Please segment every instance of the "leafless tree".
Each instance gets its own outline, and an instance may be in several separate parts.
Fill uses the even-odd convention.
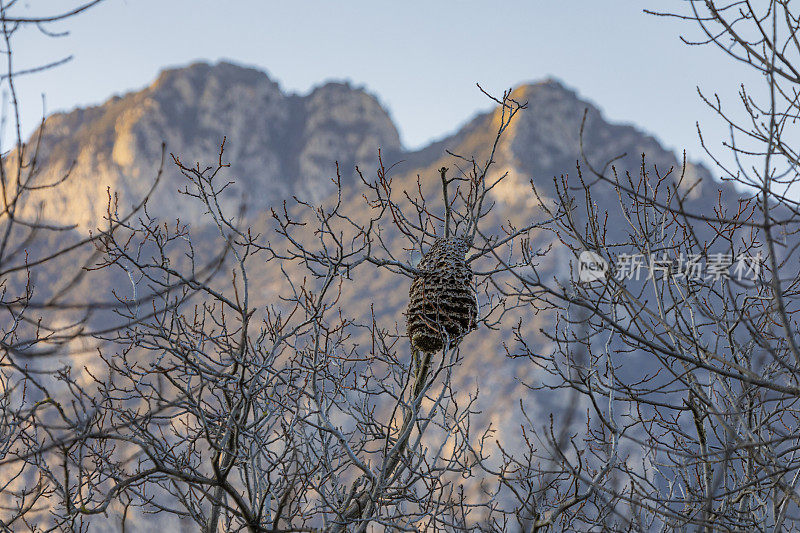
[[[263,235],[241,225],[241,214],[226,213],[221,206],[229,183],[222,144],[217,164],[207,168],[172,159],[187,181],[183,192],[206,208],[208,224],[193,227],[149,216],[146,197],[129,213],[121,213],[111,190],[104,227],[69,246],[2,272],[11,287],[15,271],[27,275],[40,265],[60,265],[64,254],[92,249],[62,289],[21,284],[24,295],[2,302],[15,321],[3,344],[7,372],[6,399],[7,435],[0,466],[9,481],[1,493],[6,503],[3,525],[10,530],[19,522],[33,529],[88,530],[91,524],[112,519],[121,530],[137,527],[142,514],[167,515],[206,531],[340,531],[367,527],[465,529],[475,522],[459,485],[449,481],[469,472],[469,426],[474,398],[463,403],[451,383],[452,369],[462,358],[457,339],[442,329],[444,347],[436,353],[414,353],[407,340],[402,309],[387,325],[368,315],[351,314],[340,306],[340,294],[377,272],[397,277],[400,286],[423,273],[418,262],[438,238],[458,237],[464,245],[480,309],[474,326],[495,328],[511,307],[494,289],[493,279],[509,271],[495,256],[507,258],[537,223],[502,230],[494,221],[490,192],[506,175],[490,175],[494,154],[504,133],[524,104],[506,95],[496,101],[501,108],[498,134],[485,161],[453,155],[455,170],[441,169],[438,176],[419,178],[416,190],[396,190],[382,161],[373,179],[359,172],[360,207],[342,201],[346,191],[337,178],[338,195],[330,205],[314,206],[301,201],[272,212],[270,233]],[[17,171],[16,195],[7,212],[8,235],[20,221],[13,210],[25,202],[25,191],[42,185],[37,182],[36,158],[20,140],[3,167]],[[114,282],[110,300],[89,301],[76,289],[88,273],[105,274]],[[262,293],[255,297],[251,277],[265,271],[283,273],[264,306]],[[30,247],[35,230],[70,231],[35,221],[16,253]],[[66,326],[52,326],[38,317],[48,316],[58,323],[75,316]],[[104,327],[92,327],[96,312],[103,318]]]
[[[383,161],[350,186],[335,178],[337,194],[319,206],[296,200],[268,213],[257,231],[221,207],[230,182],[223,144],[214,166],[172,159],[187,183],[182,192],[204,207],[208,224],[193,226],[149,216],[146,197],[131,212],[120,212],[112,191],[104,228],[56,249],[45,236],[71,229],[19,216],[30,188],[59,186],[37,182],[36,147],[24,145],[16,117],[17,142],[2,164],[4,210],[0,218],[0,305],[9,318],[2,323],[3,418],[0,422],[2,528],[82,530],[106,520],[125,532],[150,513],[202,531],[430,531],[657,530],[751,531],[791,529],[798,523],[798,429],[797,250],[796,152],[798,19],[786,1],[684,2],[687,12],[668,14],[697,24],[709,45],[764,74],[765,90],[740,88],[742,112],[730,112],[717,98],[704,98],[729,126],[735,169],[718,162],[725,178],[743,186],[738,193],[695,180],[688,168],[652,169],[643,156],[639,173],[618,173],[614,162],[581,161],[575,177],[563,176],[530,189],[542,210],[514,225],[495,211],[491,192],[507,177],[493,168],[502,137],[525,104],[506,94],[496,100],[500,127],[485,154],[453,154],[437,176],[420,176],[413,189],[398,188]],[[372,277],[389,276],[401,291],[432,268],[424,259],[437,241],[462,238],[477,304],[477,330],[514,328],[506,353],[541,368],[539,381],[527,383],[532,398],[559,406],[549,417],[536,416],[529,400],[520,400],[520,433],[507,442],[474,425],[476,392],[455,386],[452,371],[470,354],[442,327],[442,349],[425,354],[411,346],[401,308],[390,319],[344,306]],[[14,17],[7,2],[0,4],[8,61],[6,78],[16,116],[15,75],[10,47],[15,28],[73,16],[97,1],[56,17]],[[120,279],[109,299],[88,301],[77,289],[89,273]],[[37,274],[73,252],[82,260],[55,285],[37,283]],[[555,253],[572,259],[574,268],[554,271],[543,264]],[[551,327],[533,332],[526,321],[534,312],[549,317]],[[604,275],[581,279],[581,266],[610,266]],[[381,296],[362,292],[368,304]],[[603,208],[615,197],[619,209]]]
[[[498,289],[509,299],[520,298],[555,308],[559,326],[545,333],[555,348],[544,354],[522,327],[517,329],[518,345],[508,355],[528,358],[552,378],[528,384],[537,396],[557,395],[573,406],[548,424],[529,418],[523,429],[529,444],[525,453],[503,451],[501,467],[478,462],[488,474],[496,476],[496,491],[512,497],[498,515],[518,517],[523,530],[625,530],[778,531],[796,529],[799,519],[797,406],[800,357],[797,326],[798,240],[796,121],[798,116],[798,17],[788,2],[712,1],[684,1],[685,13],[658,13],[695,23],[705,37],[687,44],[714,46],[739,63],[763,74],[764,87],[740,88],[741,111],[725,107],[719,98],[700,95],[730,128],[730,140],[723,144],[736,168],[709,149],[725,179],[739,185],[738,191],[696,180],[686,168],[652,169],[643,157],[639,175],[618,175],[613,162],[582,161],[575,178],[556,179],[541,203],[554,220],[549,228],[574,261],[575,271],[554,280],[541,275],[535,261],[532,271],[513,268],[515,283]],[[579,270],[590,262],[610,266],[603,277],[580,281]],[[610,190],[619,200],[615,210],[603,205]]]
[[[145,195],[139,204],[120,214],[115,197],[110,195],[108,224],[87,236],[81,235],[71,223],[44,219],[31,197],[43,191],[54,191],[71,178],[69,171],[53,183],[43,180],[39,156],[46,127],[44,117],[34,137],[26,143],[20,113],[20,98],[16,81],[23,76],[32,76],[70,62],[71,55],[40,65],[16,65],[13,47],[19,32],[38,32],[44,40],[65,35],[51,30],[54,23],[65,23],[100,4],[101,0],[73,4],[56,13],[38,14],[38,9],[13,0],[0,2],[0,23],[2,30],[3,73],[0,77],[4,100],[10,104],[2,109],[2,140],[10,139],[9,145],[3,147],[0,168],[0,192],[3,198],[0,213],[0,333],[0,394],[3,409],[0,421],[0,503],[0,528],[6,532],[38,528],[41,516],[51,514],[51,526],[66,529],[86,529],[71,502],[72,480],[66,457],[73,446],[93,430],[93,417],[98,416],[95,400],[72,370],[81,364],[64,358],[96,353],[103,337],[126,325],[108,318],[122,305],[110,297],[103,299],[87,295],[96,261],[102,256],[102,241],[139,213],[150,195]],[[62,402],[72,391],[77,403]],[[153,179],[153,190],[159,181],[160,169]]]
[[[173,159],[188,181],[184,192],[204,205],[213,224],[198,233],[143,216],[134,224],[112,220],[123,229],[102,240],[103,266],[131,272],[157,296],[150,313],[135,301],[118,310],[129,326],[108,338],[120,351],[102,355],[108,366],[107,378],[96,381],[104,401],[94,434],[68,453],[80,487],[70,508],[84,514],[101,513],[116,501],[175,514],[195,522],[206,531],[323,531],[366,530],[370,524],[391,529],[437,528],[460,529],[472,527],[467,503],[449,477],[469,474],[469,428],[472,400],[461,403],[449,376],[462,357],[457,340],[445,335],[440,355],[415,355],[399,325],[402,314],[386,326],[373,317],[353,315],[339,305],[341,294],[380,270],[408,282],[421,272],[413,259],[426,252],[436,238],[452,234],[470,245],[465,260],[473,268],[480,304],[479,327],[494,327],[511,308],[493,289],[491,280],[509,270],[493,256],[505,257],[538,223],[496,234],[481,224],[493,211],[488,193],[506,176],[489,177],[493,154],[483,162],[461,158],[462,166],[453,178],[442,167],[437,186],[420,178],[417,191],[396,191],[382,163],[374,180],[363,176],[358,185],[364,204],[356,209],[345,206],[343,186],[329,205],[298,204],[272,213],[274,233],[262,236],[240,226],[220,208],[226,167],[221,150],[217,165],[205,169]],[[194,242],[213,242],[212,232],[229,252],[222,268],[229,276],[204,280],[195,269],[201,255]],[[284,277],[265,308],[256,304],[251,279],[265,265]],[[525,106],[506,95],[500,101],[502,119],[493,151],[517,112]]]

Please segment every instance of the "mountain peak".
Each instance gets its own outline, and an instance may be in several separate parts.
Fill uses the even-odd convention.
[[[221,80],[225,79],[233,83],[259,83],[265,80],[278,85],[269,78],[267,73],[262,70],[222,60],[216,63],[211,63],[204,61],[195,62],[185,66],[171,67],[161,70],[155,81],[151,84],[150,88],[155,90],[162,86],[171,84],[184,79],[198,81],[210,78]]]
[[[230,162],[229,176],[238,183],[225,197],[232,206],[247,198],[250,209],[259,211],[296,193],[316,201],[330,192],[336,161],[340,162],[344,181],[354,178],[354,166],[374,167],[379,146],[392,153],[400,153],[399,135],[386,110],[375,97],[346,83],[328,83],[303,96],[285,94],[263,71],[223,61],[213,64],[202,62],[162,71],[153,83],[139,91],[112,98],[99,106],[53,115],[47,119],[39,159],[42,184],[64,174],[77,157],[70,179],[57,189],[32,193],[42,197],[45,218],[77,223],[85,228],[97,227],[105,213],[108,186],[121,197],[121,209],[134,204],[144,195],[155,177],[161,158],[161,143],[187,163],[214,164],[223,138],[227,138],[225,158]],[[203,215],[193,203],[175,199],[183,178],[168,164],[156,195],[151,199],[150,214],[174,216],[177,210],[185,221],[197,221]]]

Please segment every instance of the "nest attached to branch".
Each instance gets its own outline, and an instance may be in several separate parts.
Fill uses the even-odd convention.
[[[477,299],[472,282],[473,274],[465,259],[469,245],[465,239],[458,237],[438,238],[423,257],[418,267],[420,274],[413,280],[409,294],[410,298],[407,314],[407,332],[413,347],[424,353],[434,353],[448,346],[455,346],[467,333],[476,328],[477,314]]]

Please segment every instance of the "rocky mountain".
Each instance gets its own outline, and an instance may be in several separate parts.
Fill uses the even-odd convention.
[[[387,166],[397,163],[391,171],[395,189],[415,189],[418,175],[430,198],[438,197],[438,167],[458,164],[448,152],[485,159],[495,137],[502,112],[498,109],[477,116],[456,133],[417,151],[403,151],[395,125],[376,97],[346,84],[328,82],[306,95],[286,94],[265,73],[227,63],[200,64],[165,71],[149,87],[111,100],[99,106],[51,116],[46,121],[39,156],[42,183],[54,182],[74,164],[69,180],[57,188],[39,191],[47,219],[78,224],[84,231],[100,223],[106,210],[108,189],[120,195],[120,210],[137,203],[150,187],[160,163],[162,142],[186,164],[214,165],[222,138],[226,138],[225,159],[231,166],[220,180],[236,182],[224,197],[234,210],[245,200],[255,231],[268,232],[267,208],[293,196],[314,202],[324,201],[334,187],[335,164],[338,160],[346,190],[345,209],[354,214],[362,210],[360,195],[352,190],[356,165],[369,177],[374,176],[379,147]],[[608,123],[597,108],[554,79],[515,88],[513,99],[529,102],[504,137],[495,156],[495,173],[509,172],[509,176],[494,192],[496,225],[510,219],[521,223],[535,215],[537,201],[530,189],[531,182],[545,198],[553,193],[552,178],[574,173],[581,157],[580,132],[583,121],[584,156],[597,168],[624,153],[628,156],[614,161],[618,172],[637,174],[644,153],[648,167],[680,173],[680,161],[653,137],[630,125]],[[342,303],[353,315],[372,313],[401,326],[408,287],[395,287],[396,279],[384,271],[344,290]],[[510,330],[466,339],[465,346],[488,354],[508,371],[490,377],[501,381],[481,388],[486,407],[513,389],[524,395],[518,380],[534,371],[529,364],[508,359],[498,350],[502,342],[510,340]],[[198,203],[176,195],[184,181],[168,160],[162,180],[147,209],[151,216],[200,223],[205,219]],[[685,183],[695,183],[692,198],[716,197],[718,189],[731,199],[737,195],[731,186],[714,181],[705,167],[687,164]],[[278,293],[276,273],[267,268],[252,274],[265,305]],[[545,275],[564,274],[572,258],[567,250],[556,248],[540,267]],[[595,191],[599,209],[608,211],[612,221],[619,219],[618,198],[612,189]],[[625,224],[609,223],[609,239],[624,238]],[[469,360],[457,371],[466,382],[477,375]],[[507,411],[494,406],[485,410],[488,419]],[[535,337],[541,322],[531,319],[528,329]],[[364,292],[384,295],[379,299],[362,298]],[[94,287],[115,283],[92,281]]]
[[[336,159],[345,170],[344,180],[352,179],[354,166],[374,166],[378,146],[388,153],[400,153],[399,135],[388,114],[375,97],[346,84],[328,83],[303,96],[284,93],[265,73],[227,63],[212,65],[200,63],[184,68],[164,71],[149,87],[108,101],[98,106],[50,116],[45,123],[39,155],[40,181],[57,180],[73,167],[69,179],[57,190],[40,192],[46,218],[76,223],[87,229],[97,225],[106,209],[108,187],[120,195],[120,208],[136,204],[152,184],[160,164],[162,141],[168,151],[187,163],[214,164],[224,137],[226,159],[232,163],[229,174],[237,183],[226,197],[237,205],[246,194],[248,207],[253,211],[297,195],[317,201],[332,190]],[[153,215],[176,214],[176,191],[182,184],[181,177],[168,160],[162,182],[151,204]],[[182,220],[198,222],[201,214],[192,202],[178,202]]]
[[[51,116],[46,120],[38,160],[41,183],[55,182],[72,167],[70,178],[56,189],[35,191],[46,219],[79,224],[82,232],[100,224],[105,212],[109,189],[119,195],[121,210],[137,203],[150,187],[160,164],[162,143],[186,164],[214,165],[221,141],[226,138],[225,160],[231,165],[220,180],[236,182],[224,198],[232,209],[245,201],[249,221],[257,232],[268,232],[266,209],[294,196],[313,202],[325,202],[334,188],[335,162],[339,163],[346,192],[354,192],[356,165],[368,176],[374,176],[379,147],[387,166],[397,163],[390,171],[395,190],[414,189],[419,175],[423,189],[434,197],[439,186],[437,168],[459,164],[448,152],[485,159],[497,132],[501,113],[498,109],[479,115],[453,134],[418,151],[404,150],[390,115],[375,96],[344,83],[327,83],[305,95],[287,94],[263,72],[226,63],[200,64],[165,71],[146,89],[111,99],[99,106]],[[576,163],[582,159],[580,133],[583,122],[583,151],[589,163],[599,168],[624,153],[628,156],[614,162],[618,172],[637,174],[644,153],[648,167],[680,173],[680,161],[651,136],[630,125],[608,123],[597,108],[554,79],[517,87],[512,97],[529,103],[505,135],[495,155],[495,173],[509,172],[509,178],[493,192],[496,203],[493,224],[526,220],[537,213],[537,200],[529,188],[532,182],[544,197],[553,194],[552,178],[576,172]],[[564,398],[544,392],[534,397],[524,383],[547,379],[530,360],[508,358],[501,346],[514,341],[510,328],[466,337],[462,352],[481,357],[465,357],[452,378],[468,394],[480,377],[480,393],[475,426],[485,428],[491,423],[499,435],[518,432],[520,400],[529,405],[529,414],[543,417],[564,407]],[[409,286],[398,286],[396,277],[384,269],[343,287],[340,304],[351,316],[374,317],[385,329],[402,331]],[[203,213],[197,204],[175,194],[184,182],[168,160],[162,180],[147,210],[152,216],[187,221],[202,227]],[[700,202],[722,191],[728,199],[737,196],[732,187],[713,180],[707,168],[689,163],[685,171],[686,184],[695,184],[691,197]],[[250,274],[259,304],[269,304],[280,291],[280,277],[268,263]],[[563,274],[572,257],[567,249],[557,247],[541,261],[543,275]],[[539,332],[549,319],[543,314],[527,318],[523,333],[545,353],[553,349]],[[599,208],[620,219],[616,194],[610,189],[596,195]],[[357,214],[362,199],[356,193],[344,196],[346,211]],[[101,285],[89,279],[80,281],[97,295]],[[609,224],[611,237],[625,231],[622,224]]]
[[[493,113],[479,115],[456,134],[415,152],[404,151],[389,113],[373,95],[344,83],[326,83],[305,95],[287,94],[263,72],[224,62],[213,65],[202,63],[164,71],[151,85],[141,90],[110,99],[101,105],[52,115],[45,122],[38,159],[40,184],[56,182],[72,169],[68,180],[56,190],[35,191],[30,206],[43,205],[45,218],[95,228],[106,211],[109,189],[119,195],[122,210],[136,203],[149,190],[160,166],[162,141],[167,151],[189,164],[210,165],[216,163],[220,145],[225,137],[225,159],[232,165],[225,176],[236,182],[225,197],[233,207],[244,201],[251,216],[294,195],[317,203],[332,191],[337,160],[345,183],[352,182],[356,165],[367,173],[374,172],[379,147],[386,162],[404,161],[398,170],[412,174],[442,158],[445,148],[469,154],[486,147],[493,130]],[[650,163],[666,169],[679,163],[652,138],[631,126],[608,124],[597,109],[555,80],[518,87],[515,97],[530,104],[504,140],[497,166],[512,171],[512,177],[496,195],[508,203],[529,195],[516,195],[532,179],[546,183],[554,176],[574,171],[579,154],[579,129],[584,110],[588,110],[585,137],[588,160],[600,164],[624,152],[633,156],[619,167],[635,169],[639,155],[646,152]],[[163,177],[149,208],[153,216],[180,214],[183,221],[196,222],[203,218],[195,203],[183,201],[175,194],[183,180],[167,156]],[[689,173],[704,178],[710,177],[705,169],[692,166]]]

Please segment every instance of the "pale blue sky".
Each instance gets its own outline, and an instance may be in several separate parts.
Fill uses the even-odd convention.
[[[25,130],[30,131],[41,116],[41,93],[46,94],[48,112],[99,103],[111,96],[147,85],[163,67],[189,64],[193,61],[225,59],[263,69],[286,90],[304,92],[329,79],[347,79],[377,95],[393,116],[406,148],[419,147],[454,130],[490,103],[475,87],[476,82],[495,94],[524,82],[555,77],[600,107],[612,121],[630,122],[653,134],[672,150],[686,149],[691,158],[707,161],[697,139],[695,123],[699,119],[710,141],[718,145],[727,131],[700,102],[695,87],[720,94],[733,103],[739,81],[757,85],[758,79],[711,48],[685,46],[678,39],[680,32],[696,34],[692,26],[642,13],[642,8],[663,9],[682,5],[678,0],[510,0],[505,2],[408,0],[401,2],[369,0],[294,0],[290,1],[216,0],[109,0],[66,24],[48,26],[49,31],[70,30],[70,36],[50,40],[35,32],[20,34],[15,41],[17,68],[26,68],[73,53],[75,60],[52,71],[18,80]],[[77,2],[58,0],[30,0],[37,13],[55,12]]]

